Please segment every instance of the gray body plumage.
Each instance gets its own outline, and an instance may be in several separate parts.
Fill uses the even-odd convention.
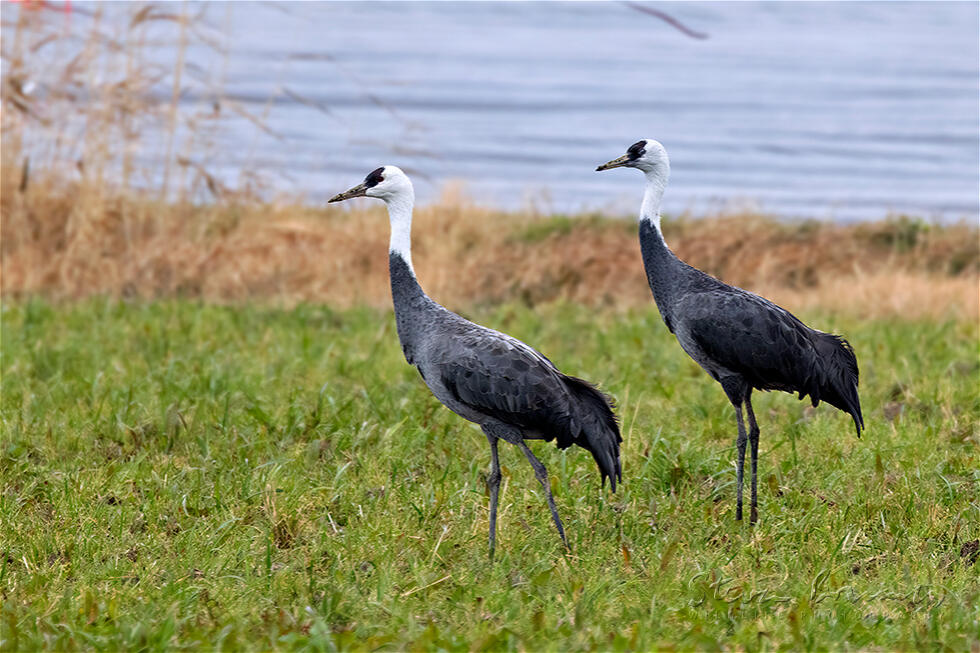
[[[332,197],[328,202],[338,202],[357,197],[375,197],[386,202],[391,229],[389,248],[390,281],[399,339],[407,361],[417,368],[427,386],[440,401],[459,416],[481,425],[491,449],[491,472],[487,479],[490,496],[489,548],[491,560],[494,553],[498,496],[501,479],[497,442],[502,439],[519,447],[530,463],[545,494],[553,521],[566,548],[567,542],[550,487],[547,471],[524,441],[530,439],[554,440],[561,449],[575,444],[590,451],[599,468],[603,483],[608,476],[613,492],[621,478],[619,445],[622,440],[610,399],[586,381],[562,374],[548,359],[527,345],[509,336],[475,324],[440,306],[426,295],[418,283],[411,264],[411,228],[414,192],[410,179],[397,166],[382,166],[369,173],[362,183]]]
[[[810,397],[813,406],[824,401],[852,415],[859,436],[864,424],[857,392],[858,370],[856,359],[849,344],[838,336],[814,330],[781,307],[755,294],[727,284],[679,260],[667,247],[659,231],[647,220],[640,220],[641,249],[650,287],[665,323],[686,353],[713,378],[721,383],[730,397],[740,401],[750,389],[784,391]]]
[[[621,474],[618,426],[607,398],[586,382],[563,374],[543,355],[515,338],[473,323],[439,305],[424,293],[408,266],[397,253],[391,253],[389,262],[392,292],[399,338],[406,360],[418,369],[424,381],[436,398],[459,416],[481,425],[488,434],[514,444],[526,439],[557,440],[557,445],[563,449],[575,444],[589,450],[595,459],[603,479],[609,476],[613,492]]]
[[[736,519],[742,519],[743,468],[747,441],[751,443],[751,522],[757,520],[757,463],[760,432],[751,403],[752,390],[779,390],[809,396],[815,407],[822,400],[850,414],[859,436],[864,425],[857,391],[859,372],[856,358],[850,345],[841,337],[811,329],[786,310],[757,295],[722,282],[679,260],[666,245],[660,230],[660,204],[670,173],[669,158],[662,144],[648,138],[632,144],[625,155],[597,167],[597,171],[623,167],[637,168],[647,177],[639,224],[639,240],[649,284],[662,318],[685,352],[722,386],[735,409],[738,432],[737,489]],[[744,428],[743,405],[748,415],[749,429]]]

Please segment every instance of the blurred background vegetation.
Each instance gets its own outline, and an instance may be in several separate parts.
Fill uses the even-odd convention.
[[[436,300],[537,345],[564,368],[597,381],[620,401],[625,484],[615,497],[599,493],[589,457],[541,447],[574,548],[562,556],[527,468],[505,451],[498,563],[484,559],[487,519],[481,434],[438,405],[397,350],[386,277],[388,226],[382,205],[330,208],[274,188],[259,165],[219,172],[221,125],[232,116],[267,135],[270,104],[243,103],[225,91],[227,44],[203,14],[206,4],[127,4],[109,20],[105,4],[3,3],[2,156],[0,187],[3,379],[0,455],[0,649],[160,648],[469,650],[872,649],[977,650],[978,453],[977,335],[980,238],[976,224],[939,223],[906,214],[847,224],[738,211],[666,216],[665,236],[680,257],[718,277],[766,295],[820,327],[845,333],[858,352],[868,433],[857,441],[840,415],[775,394],[761,395],[763,523],[751,530],[733,524],[732,420],[723,394],[679,349],[661,324],[642,270],[634,220],[612,212],[560,213],[487,207],[453,184],[415,211],[415,259],[421,282]]]
[[[31,2],[4,5],[2,148],[2,285],[5,298],[37,293],[60,299],[99,295],[148,298],[177,295],[224,302],[253,298],[279,302],[320,301],[342,306],[387,303],[385,249],[387,226],[380,207],[331,210],[296,196],[271,195],[259,168],[239,170],[234,185],[211,169],[221,123],[230,115],[246,118],[256,131],[268,130],[264,115],[225,95],[221,63],[228,52],[219,30],[203,17],[206,4],[128,4],[126,21],[104,17],[104,4]],[[976,225],[935,223],[909,215],[845,225],[744,212],[667,216],[667,238],[682,258],[732,283],[749,287],[790,306],[883,315],[976,317],[980,247]],[[529,304],[564,298],[593,305],[644,306],[650,301],[636,246],[633,221],[605,220],[601,214],[551,215],[532,210],[504,211],[473,203],[460,188],[449,185],[438,200],[418,210],[415,230],[420,273],[430,292],[450,305],[496,303],[513,297]],[[161,59],[160,44],[167,44],[172,60]]]

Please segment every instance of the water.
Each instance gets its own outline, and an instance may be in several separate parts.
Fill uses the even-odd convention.
[[[593,172],[596,165],[623,153],[628,145],[645,136],[663,141],[672,159],[672,178],[664,202],[669,213],[749,207],[780,215],[846,220],[879,218],[892,211],[948,219],[977,219],[980,170],[979,3],[651,3],[709,38],[699,41],[626,3],[243,3],[208,6],[208,19],[229,48],[219,62],[201,62],[214,52],[191,51],[203,69],[221,68],[225,93],[264,118],[278,138],[259,131],[247,120],[232,117],[216,136],[220,145],[210,167],[231,181],[249,166],[268,172],[276,188],[320,201],[354,184],[379,164],[394,163],[413,175],[420,200],[433,200],[448,181],[461,180],[474,198],[496,206],[570,212],[600,208],[633,214],[642,191],[636,171]]]

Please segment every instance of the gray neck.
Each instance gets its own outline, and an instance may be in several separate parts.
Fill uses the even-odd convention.
[[[422,290],[408,262],[398,253],[392,251],[389,255],[389,269],[393,303],[399,340],[406,359],[410,364],[414,364],[415,360],[416,343],[427,322],[425,315],[433,303]]]
[[[661,231],[660,205],[666,181],[663,176],[653,172],[646,173],[647,182],[639,220],[639,235],[642,256],[649,284],[661,315],[671,330],[672,304],[679,283],[684,276],[684,270],[687,266],[676,257],[666,244]]]
[[[404,196],[392,198],[386,201],[388,208],[391,226],[389,257],[389,268],[392,296],[398,334],[404,354],[409,363],[414,363],[415,344],[426,322],[423,314],[432,303],[419,284],[412,265],[411,248],[412,198],[409,193]]]

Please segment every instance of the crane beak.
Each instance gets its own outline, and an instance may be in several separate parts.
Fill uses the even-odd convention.
[[[595,171],[602,171],[625,166],[629,164],[629,155],[624,155],[620,157],[603,164],[597,167]]]
[[[344,192],[338,194],[329,199],[328,203],[338,202],[353,198],[366,196],[367,187],[362,183]]]

